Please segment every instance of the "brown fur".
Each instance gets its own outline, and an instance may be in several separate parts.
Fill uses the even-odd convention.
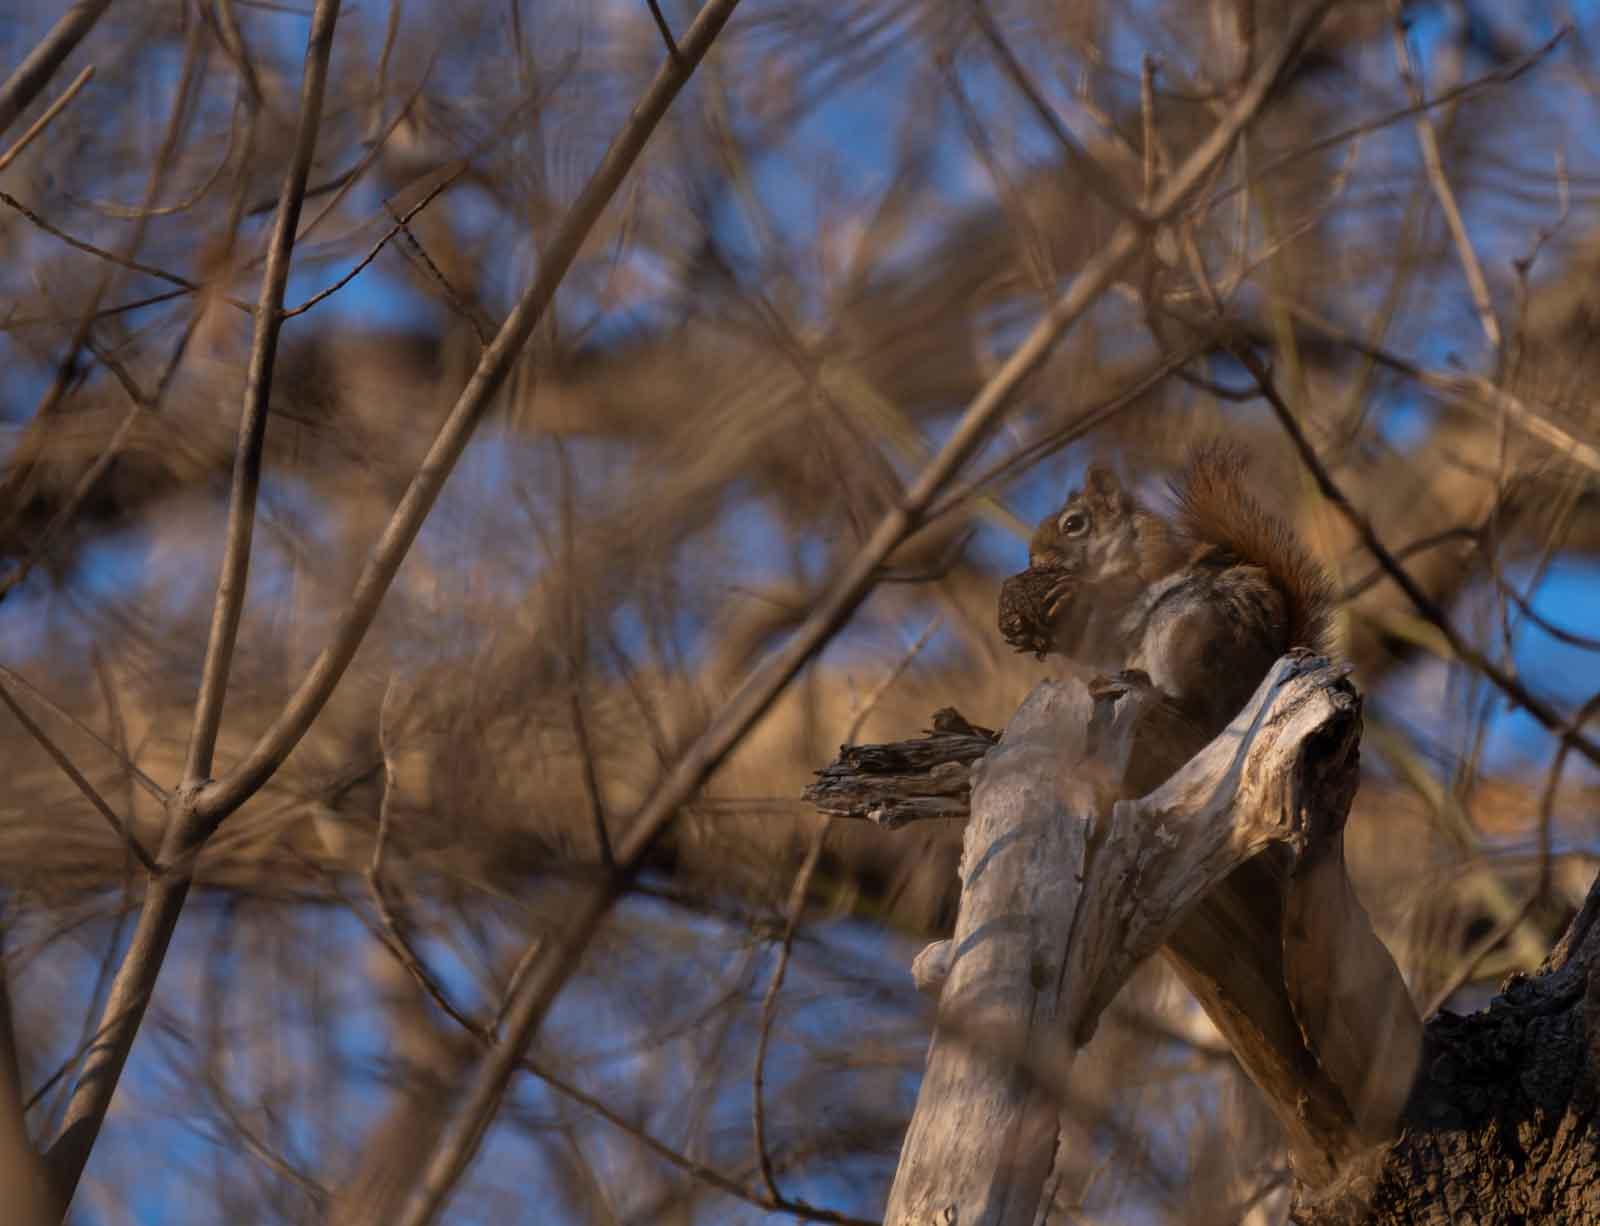
[[[1247,456],[1235,446],[1219,442],[1203,445],[1173,487],[1177,505],[1176,531],[1198,552],[1217,548],[1238,561],[1261,568],[1285,599],[1287,647],[1305,647],[1323,654],[1330,650],[1331,618],[1334,601],[1332,586],[1323,568],[1305,551],[1290,526],[1261,506],[1245,487]]]

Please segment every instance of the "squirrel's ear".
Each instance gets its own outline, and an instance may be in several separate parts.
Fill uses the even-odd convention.
[[[1106,504],[1117,504],[1123,496],[1120,483],[1114,472],[1106,466],[1097,462],[1089,465],[1086,471],[1084,482],[1084,492],[1091,500]]]

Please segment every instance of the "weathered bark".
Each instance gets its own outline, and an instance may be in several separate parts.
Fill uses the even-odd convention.
[[[1055,1101],[1041,1084],[1070,1063],[1088,995],[1067,956],[1083,883],[1068,867],[1087,860],[1094,803],[1092,782],[1076,767],[1087,753],[1091,700],[1081,684],[1048,684],[1038,687],[1018,711],[1000,745],[977,767],[972,818],[966,830],[961,869],[964,890],[953,945],[940,945],[921,962],[948,962],[934,1042],[884,1222],[1030,1222],[1051,1167],[1057,1132]]]
[[[1055,1157],[1059,1105],[1071,1097],[1071,1059],[1137,964],[1164,945],[1284,1124],[1292,1163],[1303,1186],[1321,1189],[1392,1134],[1415,1068],[1421,1030],[1397,972],[1351,892],[1343,868],[1342,832],[1357,777],[1360,702],[1341,672],[1306,656],[1280,660],[1249,705],[1215,741],[1149,796],[1107,804],[1143,774],[1165,708],[1149,687],[1047,683],[1030,696],[995,749],[976,768],[962,867],[963,894],[955,938],[918,959],[919,986],[942,991],[936,1036],[885,1221],[1031,1222]],[[894,755],[864,755],[879,767]],[[920,765],[936,748],[924,742]]]
[[[868,819],[890,830],[927,818],[966,818],[969,812],[970,768],[995,746],[997,735],[991,730],[971,725],[952,708],[944,708],[933,715],[933,729],[921,738],[881,745],[841,745],[839,760],[817,772],[818,780],[805,790],[805,798],[830,816]]]
[[[1291,1219],[1306,1226],[1395,1226],[1440,1223],[1600,1223],[1600,1126],[1597,1121],[1596,1071],[1600,1064],[1600,883],[1597,879],[1580,914],[1535,976],[1513,976],[1486,1010],[1465,1018],[1443,1010],[1426,1027],[1421,1075],[1405,1111],[1402,1135],[1319,1193],[1300,1187]]]
[[[1353,694],[1334,678],[1281,663],[1240,721],[1165,786],[1095,823],[1095,781],[1128,767],[1128,726],[1151,716],[1129,708],[1108,738],[1106,700],[1092,716],[1089,695],[1076,687],[1041,687],[1016,716],[997,750],[978,768],[962,870],[965,888],[957,938],[928,947],[912,969],[921,989],[943,993],[938,1032],[886,1221],[1025,1221],[1057,1142],[1048,1106],[1070,1095],[1071,1054],[1132,963],[1172,919],[1164,952],[1210,1013],[1283,1122],[1297,1177],[1292,1219],[1304,1226],[1399,1226],[1403,1223],[1600,1223],[1600,882],[1538,975],[1513,977],[1486,1011],[1464,1018],[1445,1011],[1429,1021],[1415,1062],[1416,1019],[1349,886],[1338,831],[1355,782]],[[915,796],[938,777],[943,816],[966,815],[967,790],[950,783],[967,772],[973,743],[942,732],[892,746],[854,747],[827,775],[830,812],[874,816],[883,797]],[[1093,975],[1069,946],[1098,944],[1103,954]],[[1310,718],[1306,703],[1319,693],[1328,699],[1327,719]],[[1254,847],[1261,851],[1215,882],[1221,867]],[[1204,890],[1213,885],[1186,911],[1174,890]],[[1398,1094],[1412,1085],[1397,1125]]]

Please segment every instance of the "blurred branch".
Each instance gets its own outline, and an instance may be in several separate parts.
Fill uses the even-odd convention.
[[[814,832],[809,849],[792,885],[785,914],[785,926],[780,946],[779,958],[763,1000],[752,1080],[752,1122],[753,1140],[760,1177],[771,1201],[777,1203],[786,1201],[778,1188],[766,1140],[764,1091],[766,1058],[776,1014],[778,996],[786,975],[797,929],[812,877],[820,860],[830,823],[824,817]]]
[[[0,172],[4,171],[49,125],[73,99],[94,75],[94,65],[90,64],[83,69],[63,94],[52,103],[29,128],[0,158]]]
[[[26,579],[40,560],[47,556],[57,536],[70,524],[123,449],[134,427],[143,415],[156,409],[187,348],[200,317],[193,313],[182,330],[155,392],[147,397],[121,363],[86,335],[86,344],[106,368],[111,371],[130,402],[127,412],[94,461],[84,470],[68,495],[30,544],[28,550],[0,580],[0,602],[15,587]],[[164,804],[167,795],[159,792]]]
[[[222,779],[205,785],[196,798],[196,813],[210,826],[220,822],[262,786],[315,721],[354,656],[422,524],[494,396],[605,207],[644,148],[653,129],[737,1],[714,0],[696,23],[694,51],[685,51],[686,60],[664,66],[568,212],[554,238],[542,253],[537,276],[486,350],[378,540],[325,647],[280,714],[247,755]]]
[[[1076,413],[1066,425],[1052,430],[1020,447],[942,498],[927,517],[931,520],[950,514],[966,502],[999,485],[1104,424],[1145,395],[1153,392],[1169,377],[1177,374],[1190,362],[1204,354],[1211,347],[1208,341],[1193,341],[1187,345],[1159,355],[1140,366],[1127,385]]]
[[[1215,205],[1251,189],[1252,185],[1296,162],[1431,110],[1444,107],[1494,86],[1508,84],[1516,80],[1546,57],[1575,27],[1564,24],[1546,41],[1523,57],[1474,79],[1437,94],[1432,99],[1402,107],[1350,126],[1330,135],[1295,147],[1268,160],[1243,182],[1219,190],[1211,201]]]
[[[1431,119],[1424,106],[1425,98],[1413,66],[1398,0],[1391,0],[1395,54],[1400,74],[1413,104],[1419,109],[1414,125],[1425,169],[1451,234],[1484,335],[1497,360],[1501,358],[1502,335],[1481,265],[1466,229],[1455,194],[1445,173],[1437,135]]]
[[[565,1080],[540,1061],[531,1057],[523,1061],[524,1068],[557,1092],[584,1107],[633,1139],[649,1151],[697,1180],[755,1206],[802,1220],[834,1223],[838,1226],[878,1226],[877,1219],[863,1219],[798,1202],[760,1196],[751,1192],[738,1181],[673,1149],[621,1116],[600,1100]]]
[[[862,727],[883,697],[896,683],[941,626],[943,619],[942,615],[935,615],[878,684],[870,691],[852,717],[843,744],[854,745]]]
[[[1457,374],[1432,370],[1363,339],[1294,300],[1279,299],[1283,309],[1300,321],[1333,340],[1381,365],[1480,412],[1506,415],[1529,433],[1551,447],[1561,457],[1600,474],[1600,449],[1575,437],[1513,394],[1479,375],[1464,373]]]
[[[68,722],[115,757],[118,762],[148,794],[163,805],[169,801],[169,793],[139,767],[123,752],[108,742],[81,720],[52,700],[19,673],[0,663],[0,676],[26,692],[59,718]]]
[[[133,259],[143,242],[151,213],[177,155],[203,71],[205,43],[203,22],[188,22],[181,67],[172,94],[173,101],[157,153],[149,170],[138,216],[116,259],[103,268],[56,365],[54,375],[39,401],[19,442],[14,445],[0,474],[0,535],[10,531],[23,513],[49,431],[69,392],[84,377],[78,359],[101,312],[101,304],[116,282],[121,261]]]
[[[1089,258],[1064,294],[1051,305],[1025,339],[975,397],[944,443],[789,641],[740,687],[638,810],[618,850],[618,873],[590,894],[525,979],[519,996],[506,1011],[506,1030],[481,1063],[462,1109],[444,1132],[419,1190],[401,1220],[404,1226],[421,1226],[430,1221],[469,1163],[500,1106],[506,1085],[542,1020],[625,885],[678,812],[810,659],[841,629],[875,585],[881,563],[919,525],[932,502],[980,445],[1023,384],[1043,363],[1058,338],[1091,308],[1135,257],[1143,245],[1143,229],[1123,221],[1107,243]],[[1153,223],[1165,221],[1184,206],[1266,104],[1277,82],[1330,7],[1326,0],[1304,10],[1219,123],[1159,192],[1150,214]],[[732,7],[732,0],[711,0],[685,42],[688,59],[696,60]]]
[[[10,971],[0,943],[0,1187],[5,1189],[7,1219],[21,1226],[47,1226],[62,1219],[63,1207],[54,1197],[46,1169],[30,1140],[26,1123],[26,1107],[22,1099],[21,1065],[10,999]],[[0,912],[0,942],[4,937],[10,916]]]
[[[8,193],[0,190],[0,202],[17,212],[37,227],[71,247],[128,270],[152,277],[176,286],[190,293],[200,292],[204,286],[187,278],[105,249],[77,238],[58,228]],[[248,314],[254,314],[255,310],[247,302],[223,294],[219,299]]]
[[[1097,159],[1082,148],[1037,88],[996,25],[985,0],[973,0],[970,7],[973,19],[1009,79],[1056,141],[1067,161],[1078,173],[1083,184],[1121,218],[1141,227],[1149,226],[1149,220],[1141,208],[1127,197],[1115,179]]]
[[[4,133],[44,87],[64,60],[93,27],[108,8],[112,0],[79,0],[57,20],[48,33],[0,87],[0,136]]]
[[[1379,539],[1369,519],[1357,509],[1329,474],[1293,413],[1279,393],[1268,369],[1248,347],[1230,342],[1230,350],[1252,376],[1323,494],[1336,508],[1390,577],[1397,583],[1422,618],[1441,632],[1458,658],[1487,679],[1518,705],[1527,710],[1540,724],[1584,755],[1591,762],[1600,766],[1600,747],[1581,733],[1580,728],[1527,689],[1520,681],[1482,654],[1466,640],[1443,609],[1428,595]]]
[[[156,873],[157,866],[123,819],[116,814],[89,781],[75,766],[68,757],[14,699],[6,687],[0,683],[0,700],[109,825],[150,874]]]

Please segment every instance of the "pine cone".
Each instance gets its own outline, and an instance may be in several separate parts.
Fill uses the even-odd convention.
[[[1041,658],[1053,648],[1053,613],[1065,591],[1069,578],[1066,572],[1056,568],[1029,568],[1010,577],[1001,585],[998,608],[998,625],[1003,636],[1018,652],[1033,652]]]

